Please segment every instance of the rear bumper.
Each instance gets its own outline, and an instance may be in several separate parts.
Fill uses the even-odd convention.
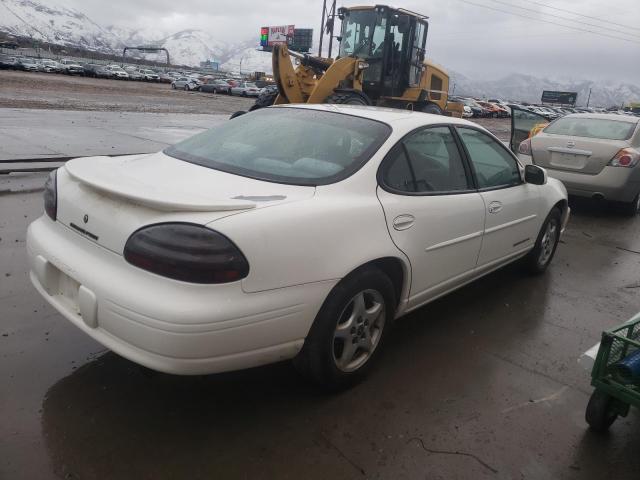
[[[606,166],[599,174],[595,175],[584,174],[551,169],[547,169],[549,176],[560,180],[565,186],[569,195],[600,198],[611,201],[630,202],[636,197],[640,191],[640,169],[636,168],[630,169],[619,167],[614,167]]]
[[[612,201],[631,202],[640,191],[640,166],[631,169],[606,166],[598,175],[592,175],[555,169],[544,167],[550,177],[557,179],[563,183],[569,195],[593,198],[600,198]],[[524,164],[532,164],[532,156],[518,154],[519,160]]]
[[[100,343],[124,357],[158,371],[177,374],[205,374],[247,368],[292,358],[297,354],[319,309],[335,282],[321,282],[250,294],[243,292],[240,282],[222,285],[198,285],[170,280],[131,266],[120,256],[79,236],[61,224],[43,216],[30,225],[27,236],[27,247],[31,269],[30,276],[35,288],[60,314]]]

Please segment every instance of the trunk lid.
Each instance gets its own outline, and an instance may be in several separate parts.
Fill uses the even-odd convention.
[[[628,141],[602,139],[552,134],[542,132],[531,138],[532,153],[535,164],[545,168],[559,170],[570,171],[578,173],[593,175],[600,173],[620,149],[631,146]]]
[[[203,225],[225,216],[313,197],[315,187],[288,185],[262,181],[218,171],[176,159],[161,153],[120,157],[90,157],[71,160],[58,171],[58,221],[89,240],[121,255],[127,239],[134,231],[146,225],[164,222],[189,222]]]

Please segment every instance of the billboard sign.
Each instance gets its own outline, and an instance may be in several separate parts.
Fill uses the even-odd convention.
[[[571,92],[549,91],[544,90],[542,94],[542,103],[550,103],[570,105],[575,105],[577,98],[577,92]]]
[[[288,38],[293,37],[295,29],[295,25],[286,25],[282,26],[277,26],[263,27],[261,34],[261,41],[263,35],[262,31],[267,30],[267,46],[272,46],[278,44],[287,44]]]

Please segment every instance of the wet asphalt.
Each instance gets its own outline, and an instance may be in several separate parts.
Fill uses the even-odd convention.
[[[240,372],[198,377],[180,377],[151,372],[111,353],[67,322],[42,300],[28,280],[25,246],[26,227],[42,213],[41,195],[42,173],[0,177],[0,346],[0,479],[400,479],[637,479],[640,471],[640,416],[633,408],[627,418],[618,420],[607,435],[597,435],[587,430],[583,415],[591,391],[589,375],[576,361],[580,354],[598,341],[602,330],[621,323],[640,310],[640,217],[626,218],[610,207],[572,200],[573,215],[550,269],[544,276],[530,277],[514,264],[416,311],[397,323],[371,376],[353,389],[333,396],[318,392],[285,363]]]

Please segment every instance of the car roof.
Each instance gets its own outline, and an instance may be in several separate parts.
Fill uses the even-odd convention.
[[[397,109],[385,107],[352,105],[324,104],[291,104],[287,105],[279,105],[275,108],[300,108],[318,110],[339,113],[366,118],[383,122],[393,126],[395,124],[415,124],[415,128],[421,125],[446,123],[449,124],[456,124],[483,128],[476,123],[463,119],[452,117],[422,113],[404,109]]]
[[[574,114],[569,114],[562,118],[580,118],[599,119],[619,121],[625,121],[631,123],[636,123],[640,122],[640,118],[631,116],[624,116],[615,114],[607,113],[572,113]]]

